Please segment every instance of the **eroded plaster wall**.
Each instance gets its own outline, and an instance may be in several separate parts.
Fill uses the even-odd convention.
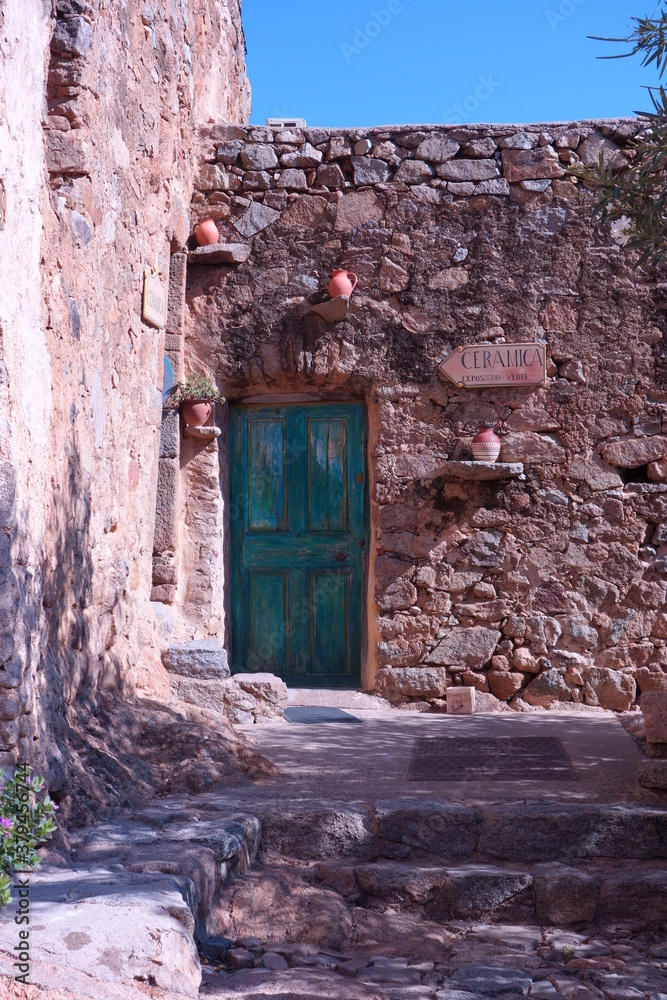
[[[640,268],[590,218],[592,198],[564,169],[571,161],[629,163],[636,120],[522,126],[414,127],[341,130],[202,129],[200,136],[201,164],[192,217],[214,217],[224,242],[250,248],[245,263],[189,266],[185,366],[213,374],[228,399],[257,399],[301,392],[313,398],[365,398],[371,431],[369,451],[373,537],[366,682],[391,699],[441,708],[447,684],[470,684],[515,707],[583,703],[621,710],[633,704],[640,690],[665,684],[667,627],[664,518],[667,507],[667,386],[664,285],[659,274]],[[436,367],[457,345],[540,340],[547,346],[547,385],[539,389],[462,390],[437,378]],[[189,570],[219,581],[225,570],[218,525],[224,503],[225,435],[193,456],[185,469],[183,510]],[[503,460],[525,464],[523,476],[499,481],[467,481],[447,474],[446,461],[470,457],[470,441],[484,420],[495,422],[503,441]],[[333,267],[350,268],[360,277],[347,315],[329,323],[312,308],[327,300],[326,287]],[[190,634],[229,636],[204,610],[180,597]],[[190,512],[201,489],[214,500],[204,532]]]
[[[11,761],[18,753],[39,760],[54,790],[66,785],[68,729],[84,726],[98,691],[171,696],[158,658],[164,617],[157,622],[150,603],[164,334],[140,319],[144,268],[156,265],[166,281],[171,251],[189,237],[195,124],[247,119],[249,98],[239,6],[236,0],[131,0],[122,4],[67,0],[46,3],[9,0],[0,11],[3,116],[0,131],[1,176],[5,206],[0,234],[2,348],[2,565],[6,574],[2,608],[0,748]]]

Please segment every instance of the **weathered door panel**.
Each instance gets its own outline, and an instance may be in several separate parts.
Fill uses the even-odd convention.
[[[280,407],[232,406],[230,413],[231,441],[232,619],[233,666],[236,671],[269,671],[299,684],[355,686],[360,682],[363,564],[366,541],[365,505],[364,416],[362,403],[298,405]]]

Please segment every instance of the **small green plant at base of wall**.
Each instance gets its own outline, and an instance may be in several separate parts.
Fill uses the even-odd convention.
[[[44,795],[44,778],[32,774],[29,765],[19,765],[11,778],[5,781],[4,772],[0,772],[0,907],[6,906],[11,900],[11,876],[16,871],[33,870],[41,860],[36,847],[48,840],[56,829],[54,814],[58,807],[51,800],[47,791]]]

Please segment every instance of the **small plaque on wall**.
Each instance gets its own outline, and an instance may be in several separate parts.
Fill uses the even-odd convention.
[[[546,350],[544,344],[537,343],[499,344],[495,345],[486,343],[459,347],[446,358],[438,367],[439,377],[444,381],[451,381],[460,388],[482,388],[510,386],[521,387],[536,387],[546,384]]]
[[[147,268],[144,272],[144,281],[142,311],[142,319],[148,323],[160,329],[164,329],[166,325],[167,313],[167,287],[160,281],[158,272]]]

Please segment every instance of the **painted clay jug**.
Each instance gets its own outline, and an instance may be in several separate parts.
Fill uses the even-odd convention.
[[[212,245],[218,242],[219,238],[219,233],[217,227],[212,219],[205,219],[197,226],[196,233],[196,238],[199,245],[204,246]]]
[[[487,463],[495,463],[498,458],[501,447],[501,441],[495,433],[492,425],[484,425],[473,439],[472,444],[472,451],[474,460]]]
[[[333,298],[343,295],[350,297],[357,284],[358,280],[357,276],[353,272],[349,272],[343,269],[333,270],[333,275],[328,287],[329,294]],[[353,283],[350,279],[354,279]]]

